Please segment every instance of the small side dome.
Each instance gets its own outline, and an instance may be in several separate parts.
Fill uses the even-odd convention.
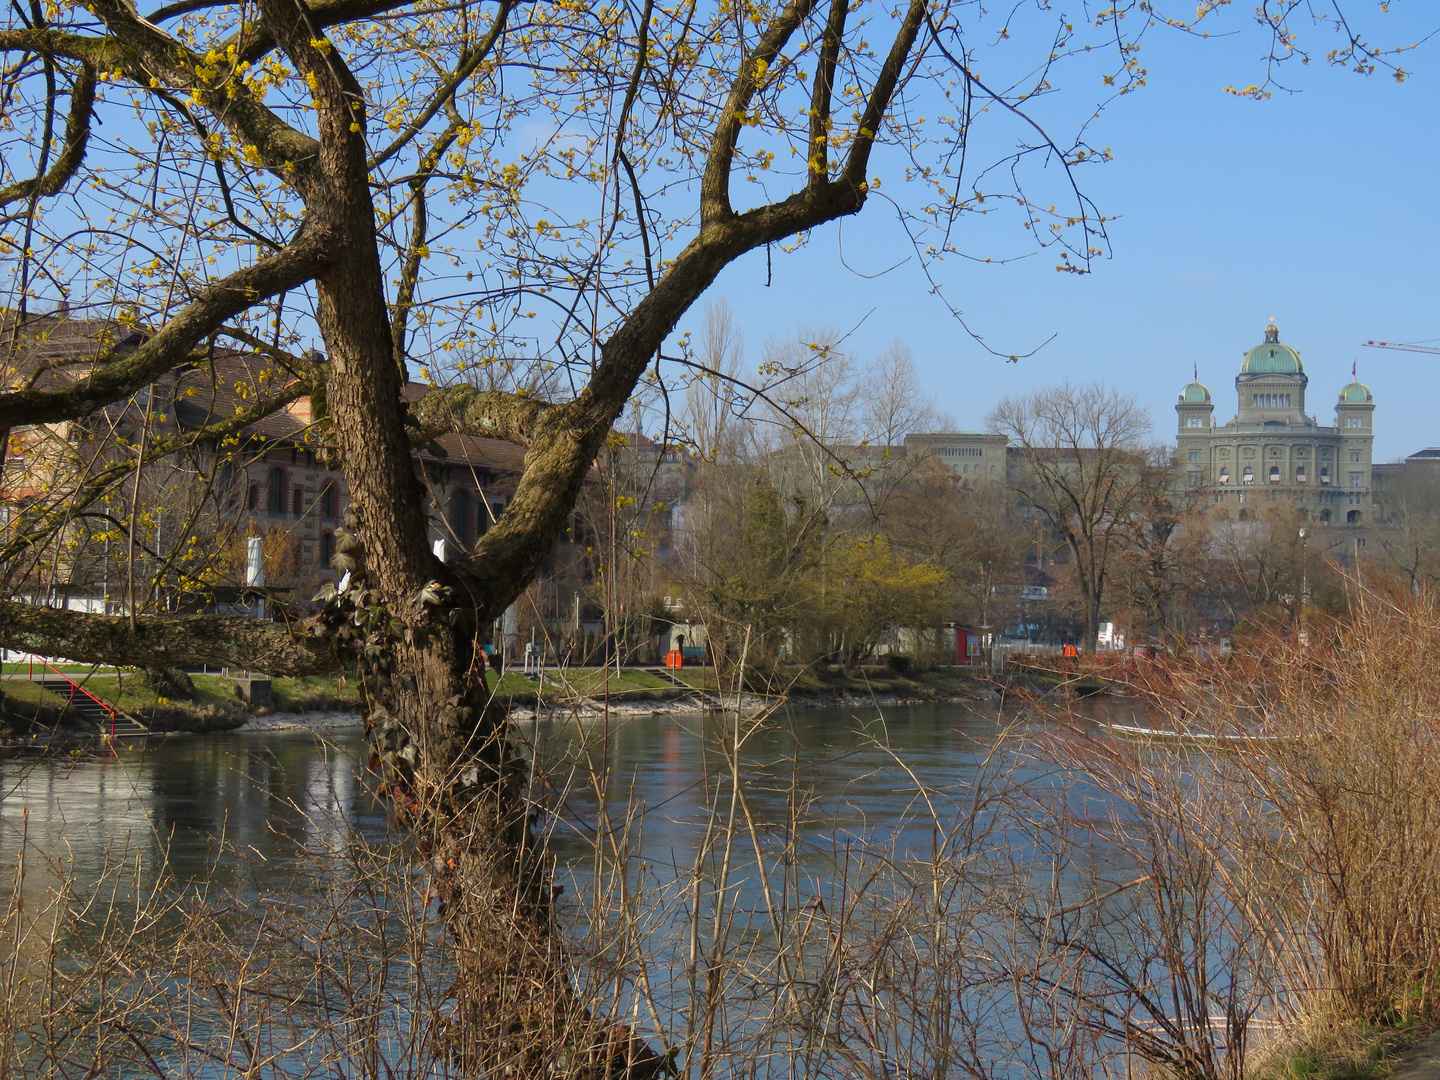
[[[1371,390],[1364,384],[1358,381],[1353,381],[1342,389],[1339,396],[1339,404],[1368,404],[1373,403],[1373,396]]]
[[[1194,404],[1207,404],[1211,402],[1211,394],[1207,387],[1197,381],[1193,381],[1182,390],[1179,398],[1180,402]]]

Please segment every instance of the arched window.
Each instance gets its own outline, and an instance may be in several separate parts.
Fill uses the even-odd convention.
[[[326,532],[320,538],[318,564],[321,569],[329,568],[335,554],[335,540],[333,534]]]
[[[271,469],[268,478],[268,496],[267,509],[269,514],[273,516],[280,516],[285,513],[286,493],[286,476],[283,469],[277,467]]]
[[[1254,480],[1254,472],[1252,467],[1246,466],[1243,471],[1241,479],[1242,484],[1247,485],[1253,484]]]
[[[471,526],[472,515],[471,510],[472,502],[469,492],[463,489],[456,489],[449,498],[448,518],[451,530],[455,538],[462,546],[470,545],[472,535]]]
[[[1280,470],[1278,465],[1272,465],[1269,474],[1269,481],[1271,484],[1280,482]]]
[[[1328,466],[1322,465],[1320,469],[1319,478],[1320,485],[1328,485],[1330,482],[1330,478]]]
[[[299,486],[295,486],[292,495],[292,514],[297,517],[303,516],[304,512],[304,500],[303,489]]]
[[[321,515],[326,520],[334,520],[338,517],[337,508],[337,495],[333,483],[326,485],[321,494]]]
[[[254,511],[258,508],[259,502],[259,485],[253,483],[249,485],[247,501],[247,510]]]
[[[1222,466],[1219,475],[1219,483],[1222,485],[1228,485],[1230,482],[1230,474],[1228,466]]]
[[[1306,466],[1303,463],[1297,466],[1295,479],[1297,483],[1306,483],[1308,478],[1306,470]]]

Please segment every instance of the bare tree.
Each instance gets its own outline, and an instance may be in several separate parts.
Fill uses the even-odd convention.
[[[1180,638],[1181,624],[1205,577],[1202,565],[1204,522],[1196,493],[1177,484],[1173,447],[1157,446],[1148,451],[1137,478],[1139,489],[1123,522],[1120,555],[1114,576],[1119,585],[1122,602],[1130,609],[1129,630],[1155,639]]]
[[[1086,649],[1094,650],[1112,559],[1123,541],[1124,523],[1144,489],[1144,439],[1150,432],[1150,420],[1134,398],[1109,389],[1098,383],[1077,386],[1067,383],[1020,398],[1004,398],[986,419],[991,430],[1006,436],[1022,457],[1012,482],[1013,490],[1047,521],[1068,547],[1082,610]]]
[[[1371,556],[1377,566],[1401,577],[1416,597],[1426,587],[1434,588],[1440,581],[1440,477],[1423,474],[1417,469],[1407,471],[1398,484],[1384,494],[1381,529],[1375,531]]]

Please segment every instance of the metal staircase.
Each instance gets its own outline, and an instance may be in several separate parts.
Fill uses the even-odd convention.
[[[132,717],[99,699],[80,684],[46,662],[45,666],[51,672],[32,679],[37,685],[65,701],[67,710],[83,721],[94,725],[102,737],[110,738],[147,736],[153,733]]]
[[[667,681],[673,685],[684,690],[693,695],[703,708],[713,710],[723,710],[724,706],[723,700],[711,692],[687,683],[675,677],[671,671],[663,667],[655,666],[640,669],[646,673]]]

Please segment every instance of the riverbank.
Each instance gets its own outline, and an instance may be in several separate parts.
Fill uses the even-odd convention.
[[[1045,692],[1045,687],[1024,682],[1002,685],[983,679],[966,669],[944,668],[923,672],[897,672],[888,668],[868,669],[851,676],[832,670],[803,669],[787,676],[782,690],[772,693],[736,692],[719,688],[712,668],[693,668],[670,673],[641,668],[606,669],[586,668],[550,672],[533,678],[514,670],[487,676],[494,693],[520,721],[538,716],[586,721],[611,716],[679,715],[723,708],[753,712],[782,705],[792,709],[891,707],[942,702],[999,702],[1003,692]],[[152,732],[166,734],[232,731],[327,730],[359,727],[359,695],[352,679],[324,677],[270,680],[271,704],[252,708],[245,699],[245,680],[216,675],[193,675],[182,688],[188,699],[168,698],[137,672],[98,671],[72,674],[88,694],[134,718]],[[69,745],[90,741],[103,733],[65,708],[64,700],[35,681],[12,674],[0,681],[5,693],[0,745]]]

